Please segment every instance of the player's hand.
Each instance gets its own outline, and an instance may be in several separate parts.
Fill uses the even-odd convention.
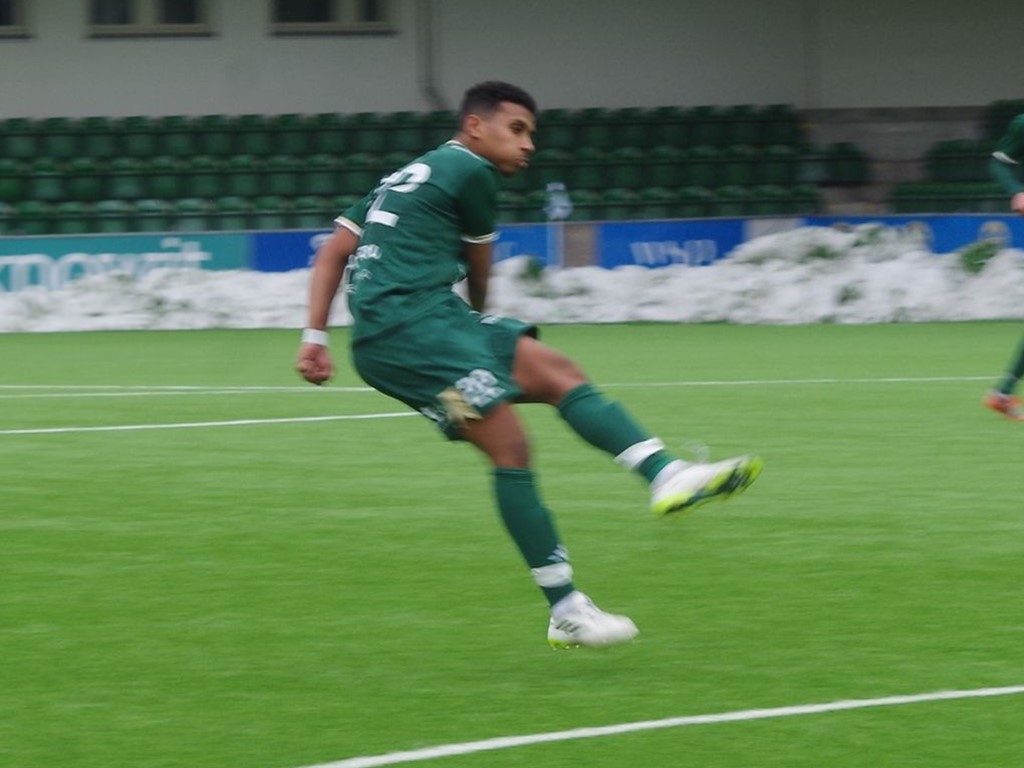
[[[1011,199],[1011,210],[1019,214],[1024,215],[1024,192],[1021,192],[1014,195]]]
[[[307,381],[319,385],[330,379],[333,374],[333,365],[327,347],[310,343],[302,343],[299,348],[296,365],[297,372]]]

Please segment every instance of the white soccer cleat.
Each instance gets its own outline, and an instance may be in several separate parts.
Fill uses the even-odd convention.
[[[747,455],[718,462],[686,464],[680,461],[674,462],[663,470],[652,484],[651,510],[658,515],[690,512],[698,506],[715,498],[725,499],[746,489],[761,473],[763,462],[759,457]]]
[[[638,629],[628,617],[607,613],[601,610],[583,593],[576,591],[565,598],[554,607],[549,625],[547,639],[552,648],[560,650],[581,647],[604,647],[632,641],[638,634]]]

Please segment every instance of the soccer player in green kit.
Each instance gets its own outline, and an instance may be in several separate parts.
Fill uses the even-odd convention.
[[[744,490],[761,473],[761,459],[751,455],[713,463],[688,463],[673,457],[620,406],[596,389],[572,360],[537,340],[537,328],[517,320],[484,314],[493,241],[499,176],[510,176],[527,166],[533,153],[536,107],[531,95],[514,85],[490,80],[465,92],[455,138],[382,179],[370,195],[335,219],[335,231],[318,252],[310,280],[308,321],[298,353],[297,370],[309,381],[320,385],[333,374],[326,331],[331,304],[342,282],[352,317],[351,359],[360,376],[374,388],[401,401],[434,421],[449,439],[468,441],[484,453],[493,465],[493,490],[500,516],[551,608],[547,639],[554,648],[612,645],[632,640],[639,631],[629,618],[604,612],[573,585],[573,571],[551,515],[539,495],[531,468],[529,446],[514,403],[550,404],[583,440],[611,455],[620,464],[644,477],[650,486],[652,511],[660,515],[686,512],[714,498],[724,498]],[[465,278],[469,304],[451,289]]]
[[[1021,179],[1021,164],[1024,160],[1024,113],[1013,118],[989,161],[990,175],[1011,195],[1010,206],[1012,211],[1024,216],[1024,184]],[[984,405],[1014,421],[1024,421],[1020,398],[1015,394],[1020,381],[1024,374],[1024,340],[1022,340],[1008,370],[992,389],[986,393],[982,401]]]

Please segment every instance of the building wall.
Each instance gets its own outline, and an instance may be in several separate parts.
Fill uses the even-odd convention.
[[[273,37],[266,35],[270,0],[210,0],[217,34],[208,38],[91,39],[84,36],[85,0],[26,0],[33,37],[24,40],[0,39],[0,117],[23,116],[311,112],[422,109],[454,105],[465,86],[487,77],[516,81],[534,92],[542,106],[650,106],[668,104],[788,103],[806,109],[969,106],[1024,96],[1017,71],[1018,36],[1005,0],[901,0],[635,0],[518,0],[514,3],[479,0],[392,0],[398,32],[391,36]]]

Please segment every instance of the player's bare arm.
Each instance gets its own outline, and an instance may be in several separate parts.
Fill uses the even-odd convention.
[[[318,251],[314,262],[310,281],[308,318],[297,358],[296,367],[301,376],[311,383],[321,384],[333,376],[333,364],[328,351],[326,332],[331,306],[339,288],[349,258],[358,244],[358,237],[351,230],[339,226]]]
[[[467,283],[467,289],[470,306],[476,311],[483,312],[485,307],[492,255],[492,243],[466,243],[463,248],[463,255],[468,268]]]

